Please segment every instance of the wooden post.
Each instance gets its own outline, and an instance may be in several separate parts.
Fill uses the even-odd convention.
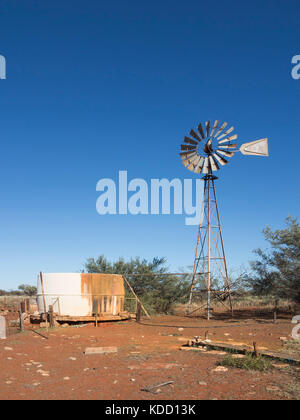
[[[253,342],[253,346],[254,350],[253,355],[256,357],[258,357],[257,347],[256,346],[256,342]]]
[[[26,312],[25,301],[26,300],[20,302],[20,307],[21,313],[22,313]]]
[[[274,323],[276,323],[277,319],[278,302],[278,299],[275,300],[274,309]]]
[[[141,318],[141,312],[142,308],[141,307],[141,303],[139,302],[137,302],[137,307],[136,318],[136,322],[140,322]]]
[[[141,305],[141,307],[146,315],[148,319],[151,319],[150,315],[148,313],[141,302],[138,297],[135,293],[125,276],[123,276],[130,290],[133,294],[135,297],[138,303],[139,302]]]
[[[45,319],[47,331],[48,333],[48,321],[46,306],[45,297],[43,281],[42,272],[40,272],[40,277],[41,285],[43,300],[44,311],[46,319]]]
[[[50,328],[52,328],[56,325],[54,323],[54,319],[53,306],[52,305],[49,305],[49,316]]]
[[[3,339],[3,340],[6,339],[7,334],[6,331],[7,327],[6,326],[6,317],[0,315],[0,340]]]
[[[24,325],[23,314],[21,310],[20,309],[19,314],[20,329],[23,333],[24,329]]]
[[[30,311],[30,299],[28,298],[26,299],[25,300],[25,312],[29,313]]]

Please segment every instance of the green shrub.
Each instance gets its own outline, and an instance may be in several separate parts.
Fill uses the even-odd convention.
[[[270,360],[260,355],[256,356],[258,357],[253,356],[251,353],[247,353],[245,358],[235,358],[230,354],[224,357],[224,358],[220,363],[221,366],[232,367],[247,370],[253,370],[262,371],[260,372],[266,371],[272,368],[272,365]]]

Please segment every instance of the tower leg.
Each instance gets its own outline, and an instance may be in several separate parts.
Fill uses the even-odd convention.
[[[204,184],[203,197],[200,218],[196,247],[194,262],[193,269],[192,281],[191,285],[189,298],[187,310],[187,314],[191,313],[191,308],[193,296],[193,292],[195,285],[197,281],[197,271],[199,263],[199,260],[197,259],[199,248],[199,244],[203,249],[203,244],[200,243],[201,242],[202,230],[202,225],[204,221],[204,211],[205,201],[207,186],[207,181],[208,180],[204,179]],[[201,248],[200,252],[201,254],[202,250]]]
[[[219,228],[219,232],[221,243],[223,257],[225,276],[225,284],[228,289],[229,297],[229,302],[232,318],[234,314],[233,312],[233,308],[231,296],[231,291],[230,282],[228,276],[227,264],[226,259],[224,245],[220,219],[217,201],[215,188],[214,181],[213,183],[213,190],[215,203],[217,216],[218,224]]]
[[[209,321],[210,317],[210,313],[211,291],[211,190],[210,192],[211,186],[211,178],[209,177],[207,183],[208,181],[208,193],[207,214],[207,229],[208,235],[207,233],[208,239],[207,250],[208,254],[207,259],[207,318]],[[213,181],[212,179],[212,183],[213,185]]]

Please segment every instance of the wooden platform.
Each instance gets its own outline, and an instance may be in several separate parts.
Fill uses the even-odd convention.
[[[59,315],[55,314],[55,320],[58,322],[95,322],[95,316],[77,316]],[[123,312],[117,315],[107,314],[99,314],[97,318],[97,322],[114,321],[119,321],[131,319],[131,314],[128,312]],[[45,321],[45,316],[44,314],[41,314],[37,315],[30,315],[30,321],[33,322],[41,322]]]

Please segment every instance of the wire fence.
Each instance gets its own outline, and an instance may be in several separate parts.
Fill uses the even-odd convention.
[[[36,302],[36,297],[14,296],[0,296],[0,315],[5,319],[6,335],[8,337],[14,335],[21,332],[24,324],[29,322],[29,314],[30,308],[34,309]]]

